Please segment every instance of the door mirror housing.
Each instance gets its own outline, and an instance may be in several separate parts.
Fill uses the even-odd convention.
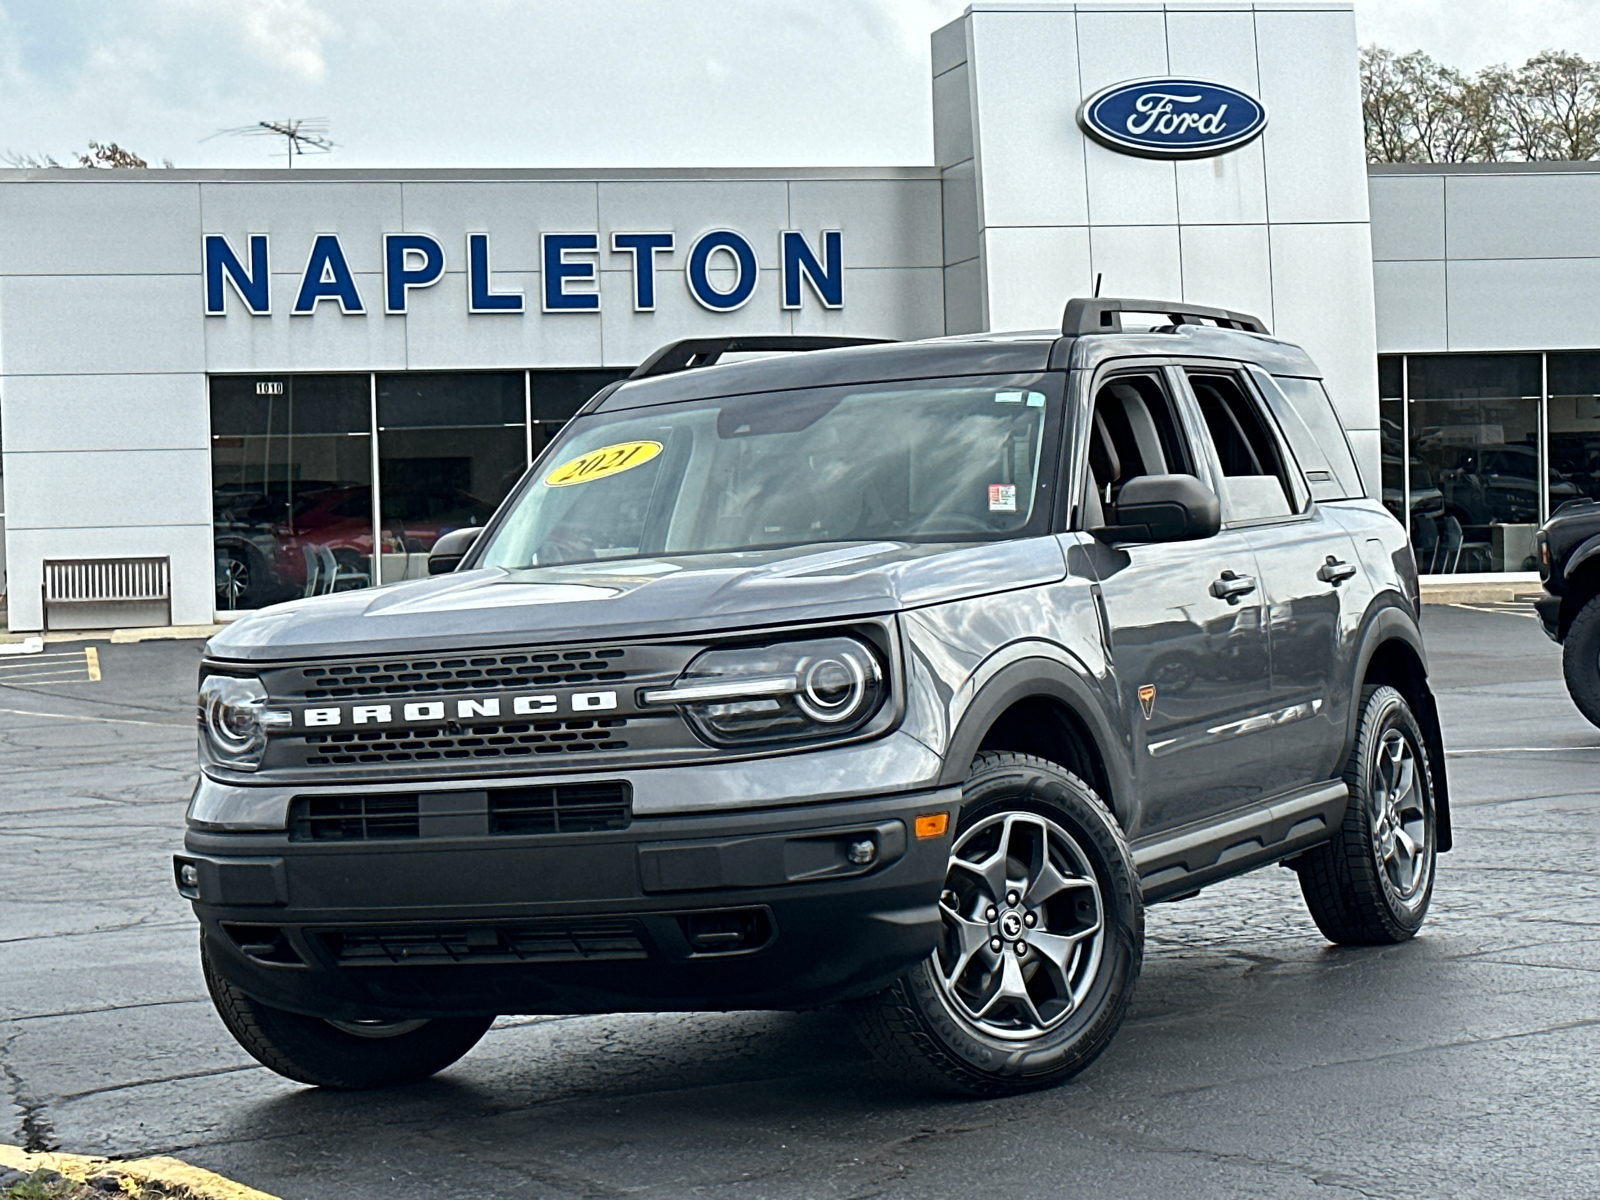
[[[453,572],[473,546],[483,531],[482,527],[470,526],[452,531],[439,537],[430,552],[428,560],[428,572],[430,576]]]
[[[1115,522],[1089,531],[1102,540],[1147,543],[1206,539],[1220,531],[1220,503],[1216,494],[1196,477],[1186,474],[1137,476],[1123,485],[1114,506],[1108,506],[1107,514]]]

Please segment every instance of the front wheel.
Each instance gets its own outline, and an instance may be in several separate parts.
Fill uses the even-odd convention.
[[[1089,1065],[1109,1044],[1128,1010],[1142,964],[1144,913],[1135,869],[1123,833],[1095,793],[1077,777],[1049,761],[1014,753],[984,753],[974,762],[939,904],[945,935],[934,952],[883,992],[849,1006],[856,1032],[876,1055],[919,1082],[944,1090],[983,1095],[1009,1094],[1058,1084]]]
[[[1565,679],[1571,697],[1583,716],[1596,726],[1600,726],[1600,595],[1586,603],[1571,623],[1563,645],[1563,662]]]
[[[1391,686],[1369,686],[1363,689],[1357,736],[1343,775],[1351,793],[1343,822],[1333,839],[1299,856],[1296,866],[1307,907],[1321,932],[1332,942],[1353,945],[1395,944],[1411,938],[1423,924],[1432,896],[1436,848],[1435,793],[1422,730],[1405,698]]]
[[[397,1086],[423,1081],[460,1059],[478,1042],[493,1022],[493,1016],[401,1021],[331,1021],[308,1017],[267,1006],[253,999],[217,975],[202,948],[202,964],[207,986],[220,1018],[239,1044],[263,1065],[296,1082],[338,1090],[362,1090]]]

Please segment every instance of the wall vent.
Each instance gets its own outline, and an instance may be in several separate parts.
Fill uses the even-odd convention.
[[[43,603],[46,629],[91,629],[170,624],[171,580],[169,558],[142,558],[44,561]]]

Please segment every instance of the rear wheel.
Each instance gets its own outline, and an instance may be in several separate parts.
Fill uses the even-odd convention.
[[[273,1071],[297,1082],[333,1089],[360,1090],[398,1086],[423,1081],[460,1059],[478,1042],[493,1022],[493,1016],[391,1021],[331,1021],[308,1017],[267,1006],[253,999],[217,975],[202,948],[203,971],[214,1005],[228,1030],[248,1053]]]
[[[1600,726],[1600,595],[1588,601],[1573,620],[1563,644],[1563,659],[1564,673],[1569,693],[1582,715],[1596,726]]]
[[[1343,775],[1351,793],[1343,823],[1333,839],[1298,857],[1296,866],[1307,907],[1322,933],[1334,943],[1358,945],[1394,944],[1412,938],[1425,920],[1433,886],[1436,845],[1435,800],[1422,731],[1405,698],[1391,686],[1368,686],[1362,691],[1362,710],[1356,740]]]
[[[1013,753],[985,753],[972,766],[940,904],[945,936],[936,951],[883,992],[850,1006],[857,1033],[874,1053],[916,1081],[946,1090],[985,1095],[1012,1093],[1059,1084],[1091,1063],[1110,1043],[1130,1004],[1142,962],[1143,912],[1137,877],[1123,834],[1095,793],[1075,776],[1049,761]]]

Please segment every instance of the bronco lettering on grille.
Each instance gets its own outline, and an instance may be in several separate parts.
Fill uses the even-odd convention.
[[[308,707],[299,710],[300,726],[307,729],[349,726],[429,723],[501,718],[503,705],[509,704],[510,714],[518,716],[542,716],[563,713],[589,713],[617,710],[619,694],[614,690],[580,691],[563,694],[527,694],[487,697],[464,697],[403,703],[381,703]]]

